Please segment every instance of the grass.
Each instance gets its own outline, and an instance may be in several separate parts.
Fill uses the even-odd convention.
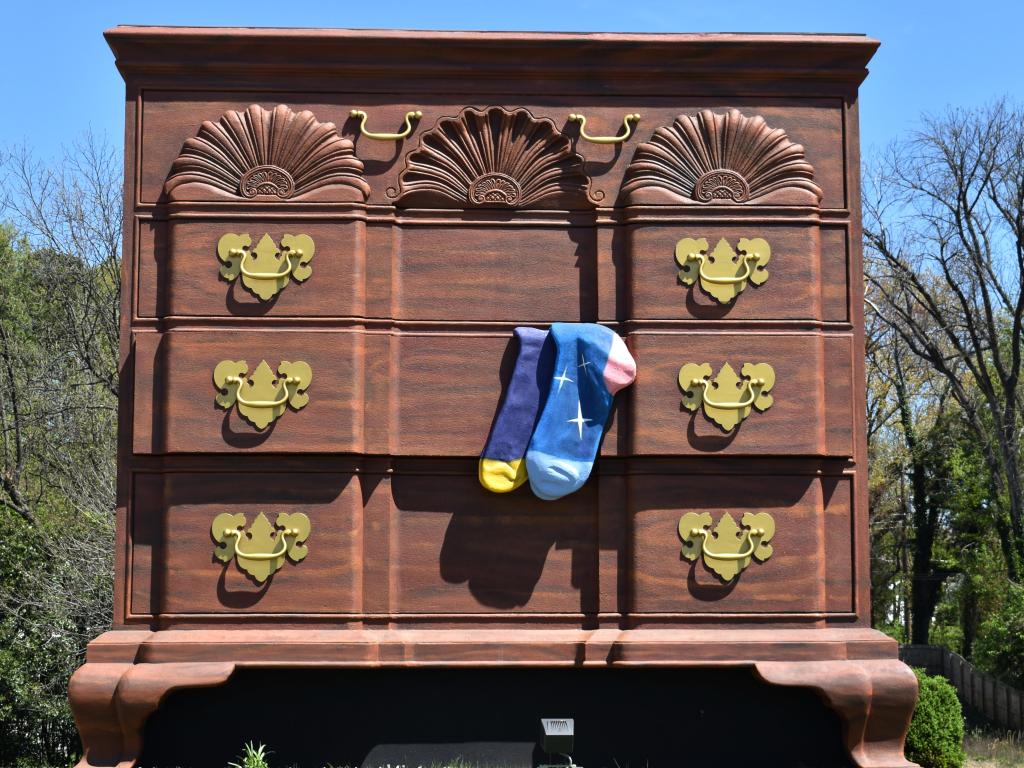
[[[1007,733],[1002,734],[979,730],[971,730],[966,736],[964,745],[967,756],[965,768],[1021,768],[1024,764],[1024,738],[1021,734]]]

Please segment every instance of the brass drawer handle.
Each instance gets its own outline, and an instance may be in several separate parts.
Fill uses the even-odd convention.
[[[622,143],[629,139],[633,132],[634,127],[631,123],[637,123],[642,116],[638,113],[632,113],[626,114],[623,120],[624,133],[613,136],[592,136],[586,133],[585,128],[586,122],[586,118],[583,114],[575,113],[570,113],[568,120],[580,123],[579,132],[580,137],[589,142],[601,144],[609,144]]]
[[[255,248],[251,247],[252,239],[249,234],[227,233],[220,238],[217,245],[217,255],[222,264],[220,268],[220,276],[230,282],[242,275],[241,283],[262,301],[269,301],[289,284],[288,277],[297,282],[303,282],[311,276],[312,271],[309,265],[315,254],[314,240],[306,234],[283,234],[279,247],[268,234],[264,234]],[[276,267],[271,270],[256,268],[252,264]]]
[[[284,260],[285,267],[282,271],[276,272],[263,272],[247,269],[246,265],[246,261],[250,254],[250,251],[246,250],[235,249],[229,253],[233,256],[241,256],[239,267],[241,273],[248,277],[256,279],[277,279],[287,277],[291,274],[293,267],[292,262],[288,259]],[[299,251],[295,254],[301,256],[302,251]]]
[[[364,110],[354,109],[350,113],[352,117],[361,118],[359,129],[362,135],[372,139],[386,141],[395,141],[403,139],[410,135],[413,130],[413,121],[422,118],[422,111],[418,110],[410,111],[405,114],[405,126],[403,130],[397,133],[379,133],[368,131],[365,126],[369,115]]]
[[[227,376],[224,382],[237,384],[240,387],[236,393],[236,399],[239,404],[245,406],[252,408],[275,408],[283,405],[288,402],[291,396],[287,386],[289,384],[298,384],[302,381],[297,377],[288,377],[284,378],[285,389],[284,393],[280,398],[273,400],[249,400],[244,397],[241,392],[242,386],[244,379],[239,376]]]
[[[742,560],[752,556],[757,546],[755,539],[763,538],[765,530],[761,528],[753,529],[747,529],[744,534],[744,539],[748,545],[746,551],[733,553],[721,552],[712,552],[708,546],[709,531],[703,528],[691,528],[690,533],[690,538],[701,537],[702,541],[701,547],[704,557],[719,560]]]
[[[766,363],[753,364],[747,363],[743,365],[739,377],[728,363],[724,364],[712,382],[712,369],[710,365],[689,363],[682,366],[679,372],[678,383],[683,393],[682,403],[685,408],[695,412],[703,406],[705,415],[725,431],[730,431],[749,416],[751,407],[763,413],[773,404],[773,398],[769,393],[775,385],[775,370]],[[712,399],[708,394],[716,389],[725,392],[737,391],[742,396],[736,401]]]
[[[721,276],[714,276],[705,272],[706,259],[706,255],[701,253],[692,253],[687,255],[687,260],[695,260],[699,262],[699,275],[702,281],[716,284],[729,285],[737,284],[745,282],[750,276],[752,271],[751,262],[759,260],[758,254],[747,254],[742,257],[743,272],[735,277]]]
[[[223,533],[227,536],[232,536],[237,539],[234,550],[236,558],[246,559],[255,561],[274,560],[286,554],[288,546],[287,536],[298,536],[298,530],[286,529],[280,532],[278,537],[279,547],[277,550],[272,552],[252,553],[243,552],[240,546],[241,542],[242,531],[237,529],[228,529]]]
[[[746,388],[748,394],[745,400],[733,402],[727,401],[714,401],[708,394],[708,390],[710,383],[707,379],[702,378],[698,379],[692,379],[691,386],[699,386],[703,388],[703,393],[702,397],[705,404],[712,407],[729,410],[739,410],[747,408],[754,404],[758,395],[765,385],[765,379],[761,378],[757,379],[750,379]]]
[[[246,361],[223,360],[214,368],[213,381],[217,391],[215,401],[218,406],[227,410],[238,404],[239,414],[260,431],[282,415],[288,406],[295,410],[299,410],[309,403],[309,397],[306,393],[312,379],[312,371],[309,365],[302,361],[292,362],[282,361],[278,367],[276,376],[266,360],[262,360],[251,375]]]
[[[736,252],[723,237],[712,252],[708,254],[709,246],[707,239],[682,238],[676,245],[675,258],[680,268],[678,275],[679,280],[686,285],[693,285],[699,277],[701,288],[720,304],[730,303],[745,290],[748,282],[756,286],[765,283],[769,276],[766,266],[771,258],[771,248],[763,238],[740,238]],[[699,266],[695,273],[693,269],[695,262]],[[740,272],[736,273],[736,267],[740,265]]]
[[[283,566],[286,558],[297,564],[307,556],[308,548],[303,544],[309,536],[311,528],[308,517],[302,513],[279,513],[273,525],[263,512],[259,512],[247,532],[246,514],[221,513],[215,517],[211,526],[211,535],[216,545],[214,551],[214,557],[228,564],[233,558],[241,570],[249,575],[258,583],[262,583]],[[241,546],[244,536],[258,549],[255,551],[243,551]]]
[[[739,527],[729,513],[723,514],[712,534],[713,520],[710,513],[691,513],[683,514],[678,525],[678,533],[683,543],[682,554],[687,560],[694,561],[702,557],[706,567],[725,581],[730,581],[749,566],[751,559],[763,563],[772,556],[773,549],[769,542],[775,534],[775,520],[767,513],[744,513]],[[707,545],[712,536],[717,543],[718,551],[711,551]]]

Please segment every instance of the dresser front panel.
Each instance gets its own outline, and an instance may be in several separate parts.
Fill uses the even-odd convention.
[[[775,473],[771,474],[729,475],[711,473],[629,477],[629,500],[632,523],[630,588],[632,596],[629,612],[641,619],[643,614],[766,613],[801,615],[851,611],[850,587],[853,577],[850,519],[852,512],[851,478]],[[737,579],[725,583],[700,560],[692,562],[682,558],[678,527],[682,512],[710,513],[714,526],[728,513],[738,525],[744,513],[770,513],[776,526],[771,543],[773,554],[761,564],[754,559]],[[707,545],[713,552],[723,544],[711,537]]]
[[[824,292],[822,261],[836,262],[837,268],[829,269],[830,287],[845,286],[846,248],[823,250],[819,224],[767,224],[755,219],[744,222],[721,224],[706,220],[687,221],[687,215],[680,211],[678,219],[627,226],[628,258],[630,271],[629,318],[644,320],[822,320],[845,314],[846,300],[845,291]],[[735,253],[741,239],[763,238],[772,250],[766,269],[769,278],[760,286],[749,284],[730,304],[719,303],[701,289],[699,282],[688,287],[675,277],[680,268],[676,260],[676,245],[682,238],[707,239],[709,254],[723,238]],[[838,276],[838,286],[831,285]]]
[[[138,334],[135,345],[136,365],[135,452],[142,453],[234,452],[363,453],[403,456],[476,456],[482,448],[515,363],[516,345],[507,332],[461,334],[438,332],[251,330],[221,329]],[[638,363],[637,381],[616,400],[602,445],[602,455],[625,455],[852,456],[852,340],[848,335],[803,333],[643,332],[628,334],[625,341]],[[244,360],[252,370],[264,358],[274,370],[281,361],[306,361],[312,368],[308,405],[298,411],[288,409],[262,432],[246,422],[234,407],[228,411],[216,406],[212,372],[221,360]],[[710,363],[715,376],[726,362],[739,374],[743,363],[769,363],[777,375],[770,409],[756,411],[727,433],[699,412],[684,410],[678,376],[685,363]],[[727,393],[712,394],[719,399],[732,397]]]
[[[302,473],[291,471],[250,472],[241,467],[238,472],[203,472],[137,473],[134,479],[135,502],[132,509],[131,612],[135,614],[174,615],[218,613],[331,614],[359,614],[362,602],[363,515],[361,478],[351,473]],[[258,584],[231,562],[226,564],[215,558],[210,526],[219,513],[243,513],[249,525],[261,511],[272,524],[279,513],[306,513],[311,527],[306,557],[297,564],[288,561],[266,582]]]
[[[705,454],[759,457],[781,455],[853,456],[852,339],[849,335],[781,332],[644,332],[631,333],[628,342],[641,370],[629,392],[629,421],[630,453],[641,455],[698,455]],[[715,377],[727,362],[738,375],[744,363],[769,363],[776,373],[771,406],[762,413],[755,409],[735,428],[727,433],[705,417],[702,409],[694,412],[684,409],[678,377],[681,365],[709,363]],[[711,397],[727,401],[735,400],[737,395],[709,390]]]
[[[304,470],[287,461],[276,470],[268,456],[253,468],[237,462],[235,469],[146,471],[134,474],[131,516],[130,613],[137,616],[157,615],[181,622],[201,615],[272,614],[282,619],[356,621],[362,617],[392,616],[427,622],[447,617],[550,615],[568,620],[601,614],[631,616],[636,623],[697,615],[739,614],[789,616],[807,621],[853,613],[852,477],[780,470],[769,474],[701,471],[679,464],[678,471],[648,470],[622,472],[623,464],[599,464],[589,482],[577,493],[554,502],[540,501],[525,487],[508,494],[493,494],[479,486],[471,461],[455,466],[421,458],[413,469],[360,467]],[[304,513],[310,521],[306,558],[296,563],[287,560],[268,582],[257,583],[235,564],[216,559],[210,524],[221,513],[244,513],[248,527],[260,511],[272,522],[279,513]],[[773,553],[765,562],[752,561],[737,579],[724,583],[702,562],[681,557],[680,517],[687,512],[709,512],[714,526],[728,513],[739,524],[745,512],[768,512],[774,519]]]
[[[822,208],[845,210],[849,205],[845,175],[845,106],[842,98],[800,97],[696,97],[691,95],[701,84],[680,78],[675,95],[616,97],[586,95],[569,83],[562,83],[564,94],[523,99],[521,83],[512,83],[506,93],[452,93],[425,87],[414,93],[386,94],[333,92],[329,94],[263,90],[256,92],[193,91],[147,88],[143,95],[140,118],[142,126],[137,203],[160,203],[168,170],[187,139],[194,136],[201,120],[216,120],[227,110],[243,111],[255,102],[269,109],[283,103],[295,110],[310,110],[320,122],[334,122],[342,135],[353,139],[371,186],[370,205],[393,205],[399,177],[405,166],[402,154],[417,147],[421,134],[432,129],[440,118],[458,115],[465,107],[483,108],[499,106],[512,110],[525,107],[534,117],[550,119],[556,128],[569,136],[578,136],[578,125],[568,120],[569,113],[585,113],[588,133],[613,134],[621,130],[624,114],[639,112],[642,116],[631,139],[623,145],[576,142],[576,151],[584,156],[594,198],[603,206],[616,205],[623,176],[637,144],[648,139],[658,127],[671,125],[677,116],[707,109],[720,113],[736,108],[746,115],[760,115],[772,127],[784,130],[791,139],[804,147],[807,159],[814,167],[815,181],[824,193]],[[423,114],[409,138],[401,142],[375,141],[359,136],[359,122],[349,114],[353,108],[365,109],[371,117],[369,130],[393,130],[402,125],[407,111],[420,109]]]
[[[134,343],[135,367],[134,453],[301,452],[360,452],[363,447],[363,354],[360,334],[344,331],[307,331],[278,329],[242,330],[228,328],[137,333]],[[312,370],[308,404],[298,412],[290,408],[260,432],[240,416],[237,405],[228,410],[217,406],[213,373],[219,362],[227,360],[247,362],[250,376],[263,359],[275,373],[280,362],[307,362]]]
[[[392,304],[396,320],[436,320],[460,322],[505,322],[539,324],[561,321],[614,321],[614,315],[598,316],[598,231],[593,227],[567,223],[563,226],[502,226],[504,216],[491,214],[474,225],[403,225],[395,229],[395,261]],[[615,284],[600,288],[614,296]],[[611,265],[610,254],[602,254],[607,266]]]
[[[153,224],[154,235],[140,251],[138,285],[138,312],[141,317],[200,317],[251,318],[362,317],[366,315],[364,277],[366,245],[365,223],[351,213],[342,213],[331,219],[308,219],[279,210],[273,215],[252,215],[242,206],[235,206],[233,216],[182,216]],[[278,245],[284,234],[308,234],[315,243],[314,258],[308,263],[313,274],[303,282],[288,279],[278,294],[268,300],[261,300],[243,286],[241,276],[229,282],[221,276],[217,249],[219,238],[228,233],[249,234],[254,249],[265,233]],[[166,247],[157,240],[166,232]]]
[[[124,418],[120,462],[125,507],[118,581],[122,623],[155,627],[333,625],[360,628],[586,628],[866,625],[863,453],[856,105],[857,63],[792,74],[793,58],[749,64],[757,39],[708,59],[696,49],[656,61],[629,42],[585,41],[610,57],[572,63],[573,46],[557,47],[555,68],[524,80],[506,48],[496,73],[466,77],[465,50],[415,67],[393,39],[358,43],[368,60],[350,72],[300,61],[255,73],[236,62],[149,62],[129,75],[129,159],[124,334]],[[592,476],[580,490],[552,503],[538,499],[526,485],[509,494],[492,494],[479,483],[477,464],[516,364],[515,326],[547,327],[552,322],[600,322],[620,334],[637,363],[637,380],[615,397]],[[209,526],[223,513],[307,514],[311,525],[306,559],[284,566],[262,585],[216,556]],[[775,521],[772,556],[727,581],[682,557],[678,521],[689,511],[721,516],[767,511]],[[262,430],[217,402],[213,373],[219,362],[245,360],[250,376],[259,363],[306,362],[312,371],[306,406],[285,411]],[[684,407],[678,373],[686,363],[710,364],[714,381],[725,364],[768,363],[775,372],[771,406],[727,430]],[[228,233],[271,238],[304,234],[316,243],[307,280],[289,280],[268,300],[220,274],[217,242]],[[768,279],[723,304],[679,278],[678,241],[705,237],[709,248],[760,237],[769,243]],[[735,139],[708,126],[732,110],[728,125],[743,127],[729,162],[698,168],[655,157],[658,138],[687,129],[691,149],[713,153]],[[246,136],[221,136],[225,146],[254,147],[294,119],[306,133],[275,146],[276,160],[206,156],[195,140],[230,125],[248,125]],[[507,133],[525,128],[543,147],[495,170],[474,151],[513,150],[465,115],[481,109]],[[362,134],[352,110],[366,110],[368,131],[396,132],[410,110],[422,111],[404,140],[376,140]],[[572,114],[584,114],[589,135],[615,136],[627,114],[641,114],[621,144],[586,141]],[[513,190],[518,202],[473,198],[476,183],[490,179],[499,196]],[[330,157],[319,166],[313,133],[328,139]],[[752,156],[769,144],[781,150],[756,165]],[[246,200],[253,177],[271,186]],[[547,190],[526,204],[528,183]]]
[[[349,210],[315,218],[291,215],[283,205],[268,214],[246,216],[244,206],[235,206],[235,216],[176,214],[171,220],[141,223],[137,308],[139,317],[310,318],[360,318],[411,321],[544,323],[567,321],[655,320],[669,322],[752,320],[844,321],[848,318],[847,241],[844,230],[824,229],[816,222],[784,224],[758,222],[723,224],[693,217],[693,213],[677,209],[652,221],[596,222],[596,215],[587,213],[545,223],[509,225],[506,217],[490,212],[472,222],[438,224],[430,219],[404,216],[402,225],[378,220],[366,224],[365,211]],[[284,234],[308,234],[316,244],[310,277],[301,283],[290,279],[271,300],[260,300],[238,280],[221,278],[216,243],[226,233],[249,233],[254,247],[265,233],[278,243]],[[676,242],[690,237],[707,239],[711,251],[722,238],[735,250],[741,238],[764,238],[772,249],[767,281],[761,286],[748,285],[731,303],[719,304],[697,285],[686,286],[677,278]]]

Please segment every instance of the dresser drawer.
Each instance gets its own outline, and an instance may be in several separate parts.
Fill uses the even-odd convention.
[[[480,219],[473,225],[404,225],[397,229],[393,305],[396,319],[535,323],[591,321],[598,320],[598,271],[612,273],[612,253],[602,252],[599,268],[598,231],[593,226],[569,225],[560,226],[502,226],[502,217],[494,217],[486,227]],[[614,320],[615,282],[603,287],[608,299],[604,320]]]
[[[176,216],[167,221],[153,222],[154,237],[144,239],[140,248],[138,276],[138,314],[143,317],[198,317],[208,316],[247,317],[327,317],[365,316],[364,266],[366,246],[365,223],[353,214],[340,214],[330,221],[303,218],[300,214],[285,218],[254,215],[219,218]],[[251,252],[245,256],[245,271],[256,275],[292,270],[288,260],[279,255],[257,256],[256,250],[266,234],[279,254],[284,236],[308,235],[315,249],[308,263],[309,276],[300,281],[290,274],[282,280],[256,279],[257,291],[247,287],[236,266],[229,280],[221,272],[231,266],[218,259],[218,242],[227,234],[248,235]],[[166,249],[159,240],[166,236]]]
[[[256,452],[389,454],[399,456],[476,456],[482,450],[515,361],[516,348],[509,333],[484,333],[251,330],[225,329],[136,334],[134,444],[135,453]],[[729,454],[750,456],[787,455],[852,456],[853,444],[852,337],[848,334],[791,333],[636,332],[626,340],[638,364],[637,380],[616,398],[602,447],[602,454],[673,455]],[[306,361],[312,372],[307,405],[298,411],[288,408],[262,431],[241,416],[237,405],[228,410],[217,406],[213,372],[223,360],[247,362],[250,376],[262,359],[274,370],[283,361]],[[754,412],[728,433],[698,412],[684,410],[678,378],[681,365],[709,363],[716,376],[726,362],[739,374],[743,363],[769,363],[776,373],[770,409]]]
[[[363,445],[363,360],[360,334],[350,331],[201,329],[181,329],[164,333],[140,332],[134,336],[135,399],[133,417],[133,444],[135,453],[274,452],[359,452]],[[305,362],[313,374],[305,391],[308,401],[299,411],[286,404],[279,417],[259,431],[241,416],[238,403],[227,409],[217,405],[214,372],[222,361],[237,361],[250,379],[263,360],[275,376],[281,362]],[[277,391],[268,395],[248,394],[249,401],[270,402],[279,398]],[[270,409],[259,408],[256,412],[258,417]]]
[[[848,476],[819,476],[778,473],[749,475],[703,473],[630,476],[629,481],[629,510],[632,522],[631,551],[631,612],[642,618],[642,614],[805,614],[850,613],[853,609],[853,565],[851,540],[852,478]],[[680,519],[684,513],[709,513],[712,532],[726,514],[740,527],[744,513],[768,513],[775,523],[771,556],[761,562],[751,559],[748,566],[732,579],[726,581],[709,568],[707,558],[688,559],[681,556]],[[722,551],[722,542],[711,536],[707,545],[712,556]]]
[[[203,92],[147,89],[142,104],[141,167],[136,189],[138,203],[159,202],[172,165],[185,143],[205,120],[215,122],[228,111],[244,111],[255,102],[270,110],[282,103],[297,111],[310,110],[317,121],[334,123],[342,136],[355,140],[355,155],[365,164],[362,174],[369,185],[369,205],[394,205],[406,165],[404,156],[420,147],[423,136],[434,130],[442,119],[457,117],[466,107],[484,109],[494,106],[511,111],[525,108],[536,121],[550,121],[551,129],[541,126],[537,129],[555,140],[563,134],[573,142],[573,150],[583,157],[594,205],[622,207],[626,201],[619,198],[620,187],[639,144],[650,141],[658,128],[672,126],[678,115],[696,115],[706,109],[721,115],[735,108],[747,117],[761,116],[770,128],[784,130],[789,139],[802,146],[823,194],[821,207],[843,209],[849,204],[845,179],[844,108],[839,99],[798,96],[767,98],[728,96],[694,97],[693,90],[707,87],[687,78],[653,96],[645,93],[628,96],[586,95],[576,87],[550,81],[549,93],[525,104],[518,95],[482,91],[466,96],[464,81],[456,89],[433,87],[402,93],[303,92],[299,90],[250,92],[208,90]],[[432,145],[444,164],[438,184],[458,179],[474,161],[471,155],[492,148],[468,144],[450,132]],[[410,137],[401,142],[374,141],[360,136],[358,120],[351,117],[353,107],[368,111],[372,126],[400,127],[408,110],[420,110],[423,116],[415,122]],[[629,139],[621,144],[601,144],[579,139],[579,125],[567,119],[572,112],[586,115],[588,134],[612,134],[621,131],[625,114],[641,113]],[[514,169],[507,166],[501,170],[515,176]],[[415,201],[413,207],[434,207]],[[520,163],[518,170],[532,170]]]
[[[265,459],[259,468],[222,472],[142,472],[135,474],[131,518],[130,613],[179,616],[226,613],[423,615],[525,612],[577,614],[596,611],[597,492],[594,483],[558,503],[540,501],[525,488],[513,494],[495,495],[481,487],[475,473],[421,465],[414,472],[376,470],[307,472],[291,461],[292,471],[267,471]],[[280,513],[303,513],[309,518],[308,553],[299,563],[288,560],[267,580],[259,584],[233,561],[225,563],[214,557],[215,546],[210,525],[220,513],[245,514],[246,531],[261,511],[272,523]]]
[[[846,317],[846,248],[835,248],[833,239],[829,239],[829,249],[823,249],[820,227],[816,224],[765,224],[753,219],[746,223],[719,224],[704,219],[685,224],[680,220],[628,224],[627,233],[630,274],[631,319],[764,320],[822,320]],[[680,266],[676,257],[677,243],[684,239],[705,240],[709,256],[725,241],[722,253],[731,253],[737,265],[734,274],[745,275],[747,268],[739,251],[741,240],[763,239],[770,248],[770,258],[762,271],[768,277],[760,286],[748,282],[731,301],[733,285],[722,285],[724,301],[718,301],[701,286],[701,279],[689,286],[679,279]],[[691,259],[686,266],[695,275],[701,269],[714,280],[716,273],[709,267]],[[827,275],[829,289],[826,294],[822,275]]]
[[[360,477],[348,472],[309,473],[281,471],[251,472],[241,468],[234,472],[203,472],[135,473],[130,521],[132,548],[130,563],[130,612],[137,615],[235,613],[318,614],[350,614],[358,612],[362,601],[362,501]],[[216,544],[210,534],[214,518],[223,513],[244,514],[248,531],[261,511],[272,524],[280,513],[307,515],[310,523],[306,555],[299,563],[288,560],[266,581],[259,583],[242,571],[234,561],[225,563],[214,557]]]
[[[796,456],[803,455],[852,457],[853,453],[854,404],[853,399],[853,338],[850,334],[794,333],[758,331],[736,332],[651,332],[632,333],[627,341],[639,368],[635,384],[627,390],[629,453],[640,455],[691,455]],[[753,408],[745,419],[727,432],[706,417],[704,407],[692,412],[683,406],[679,380],[680,368],[687,363],[709,364],[714,378],[726,363],[739,375],[744,364],[768,363],[774,370],[775,380],[770,407],[762,413]],[[739,402],[743,396],[735,390],[715,392],[710,396],[724,402]]]
[[[482,487],[475,474],[413,474],[397,471],[377,488],[375,501],[381,505],[374,509],[375,518],[388,514],[391,611],[400,614],[467,614],[516,612],[574,614],[596,611],[597,515],[598,482],[591,482],[575,493],[556,502],[541,501],[525,486],[510,494],[493,494]]]

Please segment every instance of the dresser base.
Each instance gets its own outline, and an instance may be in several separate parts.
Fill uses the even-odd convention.
[[[221,685],[239,668],[504,667],[555,668],[578,667],[716,667],[751,668],[759,679],[771,685],[802,687],[815,691],[841,719],[846,750],[856,768],[908,768],[914,765],[903,758],[903,743],[916,700],[917,678],[896,657],[896,643],[872,629],[720,629],[480,630],[165,630],[161,631],[115,630],[98,637],[89,647],[86,664],[71,678],[70,699],[85,751],[79,767],[134,766],[141,754],[143,725],[169,692],[179,689]]]

